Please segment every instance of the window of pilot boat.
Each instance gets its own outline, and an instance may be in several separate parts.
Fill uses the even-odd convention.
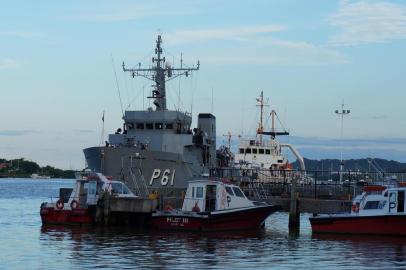
[[[203,198],[203,187],[196,187],[196,198]]]
[[[237,187],[233,187],[233,190],[236,196],[241,197],[245,197],[242,191]]]
[[[234,194],[232,188],[228,186],[225,186],[226,192],[230,195],[234,196]]]
[[[239,151],[240,154],[244,154],[244,149],[242,148],[240,148]]]
[[[252,151],[253,154],[257,154],[258,150],[257,152],[258,149],[257,148],[253,148]]]
[[[367,201],[363,209],[366,210],[379,209],[380,201]]]
[[[136,123],[136,129],[144,129],[144,123]]]
[[[192,198],[194,198],[195,194],[195,187],[192,187]]]
[[[153,129],[153,123],[146,123],[146,129]]]
[[[264,154],[264,149],[260,148],[261,149],[257,149],[259,150],[259,154]]]
[[[111,186],[113,195],[114,194],[122,194],[123,192],[123,187],[121,183],[112,183]]]
[[[123,185],[122,186],[123,192],[121,193],[126,194],[131,194],[131,192],[128,188],[127,186]]]
[[[251,149],[249,148],[247,148],[245,152],[247,154],[251,154]]]
[[[166,129],[173,129],[173,124],[171,123],[166,123],[165,126]]]
[[[155,129],[163,129],[163,123],[155,123]]]
[[[266,155],[270,155],[270,149],[265,149],[265,151]]]

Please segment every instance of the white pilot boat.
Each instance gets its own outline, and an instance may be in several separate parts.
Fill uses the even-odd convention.
[[[172,209],[171,205],[165,205],[164,210],[158,211],[152,214],[152,223],[154,227],[159,229],[182,230],[213,231],[228,230],[258,229],[263,226],[266,218],[271,214],[281,209],[281,207],[261,202],[252,201],[247,198],[239,187],[224,181],[203,179],[205,180],[200,180],[190,181],[186,193],[181,210]]]
[[[98,202],[104,192],[108,193],[112,196],[121,197],[138,197],[132,193],[124,183],[120,181],[114,181],[100,173],[89,173],[77,175],[76,183],[74,189],[65,188],[61,188],[59,198],[54,202],[45,202],[41,204],[40,211],[41,219],[43,225],[52,224],[64,225],[73,224],[80,225],[93,224],[95,220],[95,210]]]

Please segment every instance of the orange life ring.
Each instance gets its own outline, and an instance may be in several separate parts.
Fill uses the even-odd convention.
[[[173,210],[172,206],[169,204],[167,204],[164,209],[165,211],[170,212]]]
[[[60,198],[56,203],[56,207],[58,210],[62,210],[64,207],[64,203]]]
[[[72,200],[71,204],[70,205],[71,209],[76,209],[79,205],[79,204],[76,200]]]

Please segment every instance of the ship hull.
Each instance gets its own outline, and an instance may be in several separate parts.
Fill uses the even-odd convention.
[[[212,212],[207,214],[203,213],[200,214],[196,213],[193,214],[180,212],[175,213],[167,212],[159,212],[152,215],[152,224],[155,229],[172,230],[201,231],[222,231],[237,230],[258,229],[263,226],[266,218],[273,213],[280,210],[280,206],[264,206],[262,207],[258,207],[246,209],[226,211],[220,211]]]
[[[375,235],[397,235],[406,236],[406,215],[391,215],[369,216],[354,216],[346,215],[340,216],[323,216],[310,218],[313,233],[321,233],[344,234],[352,234]]]
[[[41,220],[43,225],[90,225],[94,223],[94,219],[89,209],[79,209],[67,210],[61,209],[63,210],[58,210],[52,207],[42,207],[40,211]]]
[[[130,171],[130,167],[137,181],[143,179],[148,188],[173,188],[184,189],[188,186],[188,181],[200,176],[204,173],[208,173],[208,168],[203,167],[199,161],[195,159],[196,154],[182,155],[167,152],[143,150],[132,147],[92,147],[84,149],[85,158],[89,169],[96,172],[100,172],[106,175],[111,176],[116,179],[127,179],[126,184],[133,189],[134,185]]]

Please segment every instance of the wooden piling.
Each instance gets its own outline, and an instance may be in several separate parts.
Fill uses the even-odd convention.
[[[110,206],[110,195],[106,193],[105,193],[103,197],[104,201],[103,215],[104,221],[104,225],[107,226],[109,225]]]
[[[290,208],[289,219],[289,230],[298,231],[300,228],[300,211],[298,194],[296,193],[297,177],[293,177],[292,181],[291,192]]]

